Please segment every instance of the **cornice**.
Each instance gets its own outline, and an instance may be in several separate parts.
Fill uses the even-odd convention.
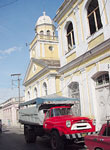
[[[69,15],[73,10],[74,12],[77,7],[78,9],[78,5],[83,1],[81,0],[70,0],[67,2],[65,1],[58,10],[56,14],[56,15],[53,20],[56,22],[60,22],[58,21],[61,20],[61,19],[68,10],[69,12],[70,13],[68,13],[66,18],[63,18],[65,19],[61,22],[65,22],[64,21]],[[72,6],[73,6],[76,1],[77,3],[73,9]],[[64,7],[62,6],[65,5]],[[63,8],[62,9],[62,7],[63,7]],[[69,11],[69,10],[70,10],[71,11]]]
[[[36,28],[36,27],[43,26],[43,25],[52,26],[55,28],[56,28],[54,24],[43,23],[43,24],[36,25],[35,30]]]
[[[65,14],[69,9],[70,11],[70,7],[73,5],[70,5],[70,3],[75,1],[76,0],[71,1],[71,0],[66,3],[66,4],[62,9],[61,7],[63,6],[60,7],[56,14],[56,15],[53,20],[56,22],[57,22],[64,16],[64,12]],[[62,6],[64,4],[63,2]],[[69,6],[69,7],[68,8],[68,6]],[[60,9],[61,9],[61,10],[60,11]]]
[[[69,63],[59,69],[58,74],[61,74],[65,72],[66,70],[66,72],[72,68],[73,68],[73,65],[75,67],[81,64],[85,61],[93,57],[93,56],[97,56],[96,55],[101,53],[108,48],[110,48],[110,39],[109,39],[105,41],[94,48],[93,48],[85,53],[79,57],[75,59]]]
[[[48,67],[46,67],[43,69],[35,75],[30,79],[22,84],[25,86],[34,80],[42,75],[43,73],[48,72]]]
[[[59,69],[61,67],[49,66],[46,67],[39,72],[30,79],[22,84],[25,86],[30,83],[37,78],[38,78],[43,74],[51,70],[52,69]],[[53,74],[57,75],[57,73],[50,73]]]

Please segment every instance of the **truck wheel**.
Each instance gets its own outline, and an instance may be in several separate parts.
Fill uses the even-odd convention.
[[[63,141],[60,136],[58,132],[54,131],[51,133],[51,144],[52,150],[63,150],[64,149],[64,145]]]
[[[36,137],[35,133],[31,130],[26,129],[25,134],[25,139],[27,143],[35,143],[36,139]]]
[[[0,129],[0,133],[2,133],[2,129]]]

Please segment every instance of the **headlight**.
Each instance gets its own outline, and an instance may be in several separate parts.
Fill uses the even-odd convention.
[[[66,122],[66,127],[69,127],[67,128],[71,127],[71,122],[72,121],[68,120]]]
[[[96,123],[96,119],[93,120],[93,124],[95,127]]]

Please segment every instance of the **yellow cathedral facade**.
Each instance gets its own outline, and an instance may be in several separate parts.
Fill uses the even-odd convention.
[[[59,37],[55,36],[55,27],[50,17],[45,14],[45,12],[43,12],[43,16],[39,17],[35,26],[35,30],[36,34],[34,39],[33,40],[30,45],[30,63],[28,67],[24,81],[25,89],[25,96],[26,100],[34,99],[34,98],[52,94],[58,92],[59,84],[58,86],[59,78],[58,71],[60,67],[60,61],[58,49],[58,38]]]
[[[44,11],[43,16],[39,17],[35,26],[35,36],[30,45],[30,61],[25,77],[24,81],[25,91],[25,100],[27,101],[35,98],[44,96],[54,94],[76,98],[80,99],[80,111],[82,116],[86,116],[96,120],[97,128],[98,129],[100,128],[102,123],[110,116],[110,14],[109,10],[110,6],[110,1],[102,0],[64,0],[64,1],[57,11],[55,16],[54,21],[57,22],[58,38],[55,34],[55,29],[54,22]]]

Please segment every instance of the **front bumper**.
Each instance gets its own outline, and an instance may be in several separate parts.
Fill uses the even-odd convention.
[[[65,134],[66,139],[70,140],[73,139],[78,139],[83,138],[87,135],[97,134],[99,132],[89,132],[85,133],[81,133],[71,134]]]

